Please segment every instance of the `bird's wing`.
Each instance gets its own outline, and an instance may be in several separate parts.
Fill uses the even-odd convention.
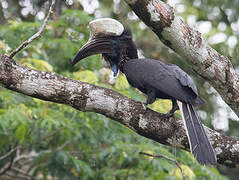
[[[146,89],[152,88],[157,91],[165,94],[176,99],[186,102],[190,102],[197,97],[197,91],[195,86],[191,78],[182,70],[178,67],[174,65],[170,65],[157,60],[145,59],[134,59],[136,60],[131,60],[126,63],[124,67],[124,72],[131,85],[139,89],[143,87]]]
[[[174,68],[175,77],[179,80],[182,85],[187,87],[191,88],[192,91],[197,95],[198,95],[197,89],[193,81],[189,75],[180,68],[178,66],[174,65],[170,65],[173,70]]]

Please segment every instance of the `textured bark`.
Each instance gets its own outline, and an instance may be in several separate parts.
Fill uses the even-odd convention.
[[[1,84],[8,89],[34,97],[45,100],[63,104],[69,105],[78,110],[83,111],[90,111],[102,114],[124,125],[143,136],[163,144],[176,146],[183,149],[189,150],[188,140],[186,134],[182,121],[174,117],[164,119],[161,114],[145,107],[141,102],[137,102],[122,95],[115,91],[74,80],[69,79],[50,72],[43,72],[31,69],[21,65],[4,55],[0,55],[0,84]],[[209,138],[216,152],[218,163],[230,166],[236,166],[239,162],[239,140],[232,137],[222,135],[208,128],[206,128],[209,135]]]
[[[225,57],[217,52],[206,43],[203,39],[200,32],[189,27],[181,18],[174,15],[173,8],[167,4],[159,0],[125,0],[126,2],[142,21],[153,30],[164,44],[172,49],[177,53],[186,59],[191,65],[195,73],[199,75],[209,82],[218,92],[221,96],[224,101],[232,108],[235,113],[239,116],[239,75],[235,71],[229,59]]]

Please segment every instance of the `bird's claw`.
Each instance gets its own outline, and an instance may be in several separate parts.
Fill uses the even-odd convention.
[[[161,115],[163,116],[161,117],[165,118],[169,118],[173,116],[174,116],[174,112],[169,112]]]
[[[141,102],[143,108],[146,113],[147,107],[147,102]]]

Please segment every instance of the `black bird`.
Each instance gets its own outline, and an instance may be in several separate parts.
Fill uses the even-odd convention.
[[[205,102],[198,95],[197,89],[189,75],[177,66],[171,64],[167,64],[158,60],[148,59],[138,59],[137,50],[132,38],[131,31],[123,26],[121,23],[113,19],[107,18],[102,18],[93,21],[89,24],[91,32],[89,40],[79,51],[73,61],[73,65],[85,57],[96,54],[102,54],[105,60],[110,63],[114,76],[118,75],[118,69],[125,74],[130,85],[138,89],[147,95],[147,99],[146,104],[152,104],[157,98],[164,99],[172,99],[172,109],[165,116],[172,116],[175,111],[179,107],[186,130],[189,141],[191,151],[200,164],[206,165],[211,164],[216,166],[216,157],[213,149],[209,141],[204,128],[195,110],[195,106],[199,106]]]

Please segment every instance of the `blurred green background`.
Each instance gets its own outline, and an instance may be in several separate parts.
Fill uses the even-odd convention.
[[[94,113],[79,112],[68,106],[43,101],[20,94],[0,87],[0,165],[1,171],[14,158],[13,165],[0,179],[62,179],[66,180],[83,179],[131,180],[138,179],[181,179],[182,175],[175,164],[164,159],[156,159],[138,154],[142,151],[154,154],[161,154],[178,160],[182,167],[188,179],[218,180],[223,179],[238,179],[239,170],[222,167],[217,168],[200,166],[190,153],[177,149],[159,144],[140,136],[119,124],[101,115]],[[73,68],[70,63],[80,47],[88,40],[89,32],[87,25],[91,20],[101,17],[109,17],[117,19],[131,28],[140,56],[157,59],[178,65],[193,77],[201,96],[208,102],[199,109],[199,114],[204,123],[208,126],[228,135],[239,136],[237,117],[221,99],[213,88],[201,78],[195,76],[186,60],[182,58],[161,43],[155,35],[137,18],[124,1],[120,0],[109,1],[105,0],[57,0],[54,14],[48,24],[41,37],[34,41],[14,58],[18,62],[31,68],[58,73],[69,78],[76,79],[115,90],[126,96],[139,101],[144,101],[145,97],[138,91],[130,87],[125,77],[121,74],[113,85],[109,83],[111,71],[99,55],[89,57],[79,63]],[[199,30],[210,44],[214,48],[220,53],[230,58],[236,70],[239,66],[238,34],[239,30],[238,8],[239,0],[229,1],[203,0],[169,0],[168,3],[174,7],[177,15],[181,16],[190,26]],[[38,31],[51,3],[45,0],[0,0],[0,54],[8,54],[22,42]],[[167,112],[171,106],[170,102],[166,100],[160,100],[149,106],[153,109],[162,112]],[[17,151],[6,158],[1,159],[5,155],[15,147],[19,147]]]

